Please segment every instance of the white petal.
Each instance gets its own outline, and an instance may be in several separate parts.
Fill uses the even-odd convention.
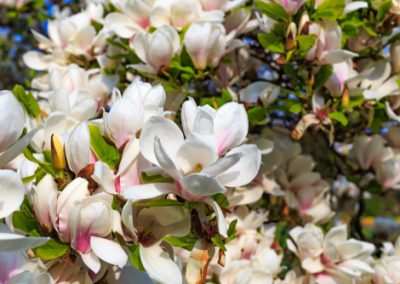
[[[101,267],[101,263],[99,259],[93,251],[90,252],[86,254],[79,253],[84,263],[89,269],[95,273],[99,272]]]
[[[4,233],[2,229],[0,229],[0,251],[16,251],[20,250],[23,251],[45,244],[51,238],[39,237],[26,237],[21,235],[15,234],[10,231],[9,232],[5,232]],[[1,228],[5,227],[5,225],[1,224]]]
[[[140,254],[141,260],[146,271],[152,279],[158,282],[165,284],[183,284],[182,274],[178,266],[160,246],[157,244],[149,247],[140,246]]]
[[[112,194],[117,194],[117,192],[115,188],[115,177],[114,173],[108,166],[108,165],[103,162],[99,161],[97,161],[94,165],[94,171],[92,176],[93,180],[97,182],[107,193]]]
[[[228,152],[227,156],[237,153],[242,153],[242,156],[240,160],[226,171],[218,176],[217,178],[220,182],[226,186],[232,187],[241,186],[245,185],[249,183],[254,179],[258,172],[261,164],[261,153],[259,149],[254,145],[244,145],[237,147]]]
[[[19,176],[16,172],[9,170],[0,170],[0,219],[6,217],[15,211],[18,210],[23,201],[25,193],[24,190],[24,186]]]
[[[130,38],[141,28],[135,24],[130,17],[124,14],[115,12],[107,15],[105,19],[105,24],[104,26],[106,27],[122,38]]]
[[[218,180],[213,177],[200,173],[195,173],[184,177],[181,181],[181,184],[184,190],[188,192],[195,199],[200,198],[203,196],[210,196],[219,193],[225,193],[226,189]]]
[[[323,56],[323,60],[330,64],[334,64],[342,62],[358,56],[358,54],[345,50],[340,49],[336,49],[328,52]]]
[[[211,206],[214,210],[216,215],[218,226],[219,233],[224,237],[226,238],[227,236],[228,225],[226,221],[223,213],[217,202],[215,202],[212,198],[211,198],[204,199],[204,203],[205,202]]]
[[[4,167],[5,166],[17,156],[27,147],[34,136],[41,128],[36,128],[23,137],[15,143],[0,155],[0,167]]]
[[[134,137],[126,144],[126,145],[122,154],[122,157],[119,166],[117,175],[122,175],[125,171],[129,169],[132,164],[134,163],[138,156],[140,151],[139,142],[139,140]]]
[[[50,58],[46,58],[46,57],[47,56],[42,53],[35,51],[27,51],[23,56],[23,60],[26,65],[30,68],[34,70],[42,71],[48,69],[49,65],[51,61]]]
[[[164,147],[165,151],[172,160],[175,159],[177,151],[183,142],[184,138],[182,132],[176,124],[170,120],[162,117],[151,117],[146,123],[142,129],[139,141],[141,152],[144,157],[151,162],[157,165],[159,165],[154,153],[154,145],[155,137],[158,136]]]
[[[90,244],[93,251],[100,259],[110,264],[115,265],[121,268],[124,267],[128,259],[127,255],[119,244],[113,241],[103,238],[92,236],[90,239]]]
[[[124,190],[122,194],[125,199],[129,199],[133,201],[133,202],[146,199],[150,199],[164,195],[169,193],[173,193],[175,191],[175,187],[173,184],[163,183],[156,183],[152,184],[146,184],[129,187]]]
[[[355,2],[348,3],[345,8],[344,11],[345,14],[350,13],[359,9],[368,8],[368,3],[363,1],[353,1]]]
[[[176,167],[174,163],[165,151],[158,136],[155,137],[154,146],[154,152],[159,165],[166,173],[175,179],[180,179],[181,176]]]
[[[201,173],[207,174],[214,177],[225,172],[226,171],[238,162],[242,157],[242,153],[236,153],[234,154],[228,155],[220,159],[219,159],[214,163],[208,166],[201,171]]]
[[[228,150],[242,143],[247,135],[248,131],[248,117],[243,105],[240,105],[234,102],[232,102],[223,105],[217,112],[215,116],[214,123],[214,134],[217,138],[218,147],[218,151],[219,155]]]

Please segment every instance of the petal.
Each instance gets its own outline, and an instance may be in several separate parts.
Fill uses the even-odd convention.
[[[200,173],[195,173],[184,177],[181,181],[181,183],[183,190],[182,194],[189,199],[195,199],[193,200],[199,199],[204,196],[210,196],[219,193],[225,193],[226,189],[218,180],[213,177]]]
[[[0,251],[17,251],[19,250],[24,251],[44,244],[51,239],[50,238],[42,237],[26,237],[22,235],[15,234],[8,230],[4,224],[1,224],[0,231]],[[6,228],[6,231],[3,229]]]
[[[226,151],[242,143],[246,137],[248,132],[248,117],[243,105],[240,105],[234,102],[229,103],[225,104],[220,108],[219,108],[215,116],[214,123],[214,135],[216,136],[218,145],[218,154],[220,155]]]
[[[204,168],[210,165],[216,161],[218,157],[215,145],[213,145],[204,141],[197,136],[192,136],[184,142],[179,149],[176,155],[176,162],[179,169],[185,174],[193,172],[196,170],[196,167]]]
[[[165,172],[176,180],[179,180],[181,176],[176,167],[174,163],[165,151],[158,136],[155,137],[154,146],[154,152],[159,165]]]
[[[157,244],[149,247],[140,246],[140,257],[142,261],[144,267],[146,271],[152,279],[158,282],[165,284],[183,284],[182,274],[178,266],[160,246],[161,245]]]
[[[344,225],[337,226],[333,228],[326,234],[325,239],[325,240],[330,242],[334,244],[334,245],[338,245],[341,243],[345,242],[347,238],[347,227],[344,223]]]
[[[223,173],[233,166],[234,165],[239,162],[243,155],[242,153],[233,153],[235,154],[228,155],[218,160],[212,164],[208,166],[201,171],[201,173],[209,175],[215,177]]]
[[[368,8],[368,3],[364,1],[353,1],[355,2],[348,3],[345,8],[344,11],[345,14],[350,13],[359,9]]]
[[[43,71],[48,69],[49,65],[52,61],[50,57],[45,55],[45,54],[35,51],[27,51],[23,56],[23,60],[26,65],[30,68],[34,70]]]
[[[119,166],[117,175],[121,175],[127,171],[132,165],[136,160],[140,152],[139,141],[139,140],[134,137],[125,145],[125,146],[123,151],[121,160]]]
[[[115,13],[111,13],[106,16],[104,26],[106,27],[122,38],[131,38],[139,29],[140,31],[140,27],[134,23],[130,17],[122,13],[121,13],[113,12]]]
[[[116,178],[113,171],[108,167],[108,165],[103,162],[99,161],[97,161],[94,165],[94,171],[92,176],[91,176],[93,180],[97,182],[107,193],[112,194],[118,194],[115,187],[115,178]]]
[[[5,166],[16,157],[27,147],[34,136],[41,128],[36,128],[23,137],[15,143],[0,155],[0,168]]]
[[[110,264],[115,265],[121,268],[126,265],[128,259],[127,255],[119,244],[113,241],[103,238],[92,236],[90,240],[91,247],[94,253],[102,260]]]
[[[146,123],[142,129],[139,141],[141,152],[144,157],[148,160],[154,164],[159,165],[154,152],[154,146],[155,136],[158,136],[163,144],[165,151],[172,160],[176,158],[176,154],[184,139],[181,131],[175,123],[168,119],[161,117],[151,117]]]
[[[65,147],[66,157],[68,162],[69,168],[73,170],[77,174],[91,162],[90,159],[91,152],[90,147],[90,140],[89,131],[87,126],[87,122],[82,122],[75,127],[72,131],[66,143]]]
[[[125,199],[129,199],[133,202],[140,201],[138,200],[150,199],[161,196],[166,194],[175,192],[175,185],[167,183],[155,183],[153,184],[146,184],[129,187],[124,190],[122,194],[122,195]]]
[[[0,170],[0,219],[6,217],[15,211],[18,210],[23,201],[25,193],[24,190],[24,186],[19,176],[16,172],[9,170]]]
[[[8,148],[8,147],[16,142],[21,135],[24,127],[25,119],[25,115],[21,105],[15,97],[10,91],[0,91],[0,122],[1,126],[0,131],[0,152],[2,152]],[[13,123],[7,123],[11,121]]]
[[[196,103],[193,99],[193,98],[189,97],[189,99],[183,103],[181,110],[181,115],[182,127],[187,138],[192,131],[197,112],[197,107]]]
[[[95,273],[99,272],[101,267],[101,263],[99,259],[93,251],[86,254],[79,253],[84,263],[89,269]]]
[[[224,237],[226,238],[228,237],[227,235],[228,225],[226,221],[223,213],[220,207],[217,202],[216,202],[211,198],[208,198],[204,199],[204,203],[205,202],[211,206],[213,208],[216,215],[218,226],[219,233]]]
[[[335,49],[328,52],[323,56],[323,60],[330,64],[334,64],[342,62],[353,58],[358,56],[358,54],[345,50],[339,49]]]
[[[237,153],[242,153],[242,158],[238,162],[223,173],[217,176],[217,178],[220,182],[226,186],[233,187],[242,186],[247,184],[251,182],[256,176],[259,170],[261,163],[261,153],[257,146],[253,145],[242,145],[231,150],[226,156],[228,156]]]

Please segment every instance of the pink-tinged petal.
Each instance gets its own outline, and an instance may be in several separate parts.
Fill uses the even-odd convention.
[[[109,133],[107,133],[110,137],[115,143],[118,148],[134,137],[142,125],[144,117],[144,112],[143,107],[132,102],[131,100],[123,98],[119,100],[112,106],[111,110],[105,118],[104,122]]]
[[[99,272],[101,268],[101,263],[99,259],[93,251],[85,254],[80,253],[80,255],[84,263],[89,269],[95,273]]]
[[[200,173],[195,173],[184,177],[181,181],[182,191],[182,196],[189,200],[198,200],[205,196],[210,196],[219,193],[225,193],[226,189],[220,182],[213,177]]]
[[[142,261],[144,267],[146,271],[152,279],[158,282],[165,284],[183,284],[182,274],[178,266],[160,246],[159,244],[152,245],[154,246],[146,247],[140,246],[140,257]]]
[[[106,27],[122,38],[130,38],[136,33],[140,30],[140,27],[128,16],[122,13],[118,13],[114,12],[107,15],[105,19],[105,27]]]
[[[117,175],[121,175],[128,171],[129,169],[136,160],[137,159],[140,152],[139,140],[134,137],[130,139],[130,140],[126,145],[122,154],[122,156],[121,161],[120,161]]]
[[[9,215],[15,211],[18,210],[23,201],[25,193],[24,186],[19,176],[16,172],[9,170],[0,170],[0,219],[7,217]]]
[[[142,129],[139,141],[141,153],[148,160],[154,164],[159,165],[154,152],[154,145],[155,137],[158,136],[163,146],[165,151],[170,158],[174,160],[177,152],[184,140],[183,134],[177,125],[172,121],[163,117],[151,117],[146,123]]]
[[[229,152],[228,152],[227,156],[237,153],[241,153],[242,155],[241,159],[235,164],[223,173],[217,176],[217,178],[220,182],[226,186],[232,187],[236,187],[245,185],[251,182],[256,176],[259,170],[261,163],[261,153],[257,146],[253,145],[243,145],[233,149]]]
[[[243,105],[240,105],[234,102],[232,102],[223,105],[217,112],[214,119],[214,135],[216,136],[218,145],[218,154],[221,155],[226,151],[242,143],[246,137],[248,132],[248,117]]]
[[[18,269],[28,261],[22,252],[16,251],[18,252],[0,252],[0,283],[11,283],[11,281],[9,281],[12,276],[13,272]],[[14,284],[19,283],[17,282],[13,282]],[[27,283],[25,282],[18,282],[21,283]]]
[[[123,268],[126,264],[128,259],[127,255],[119,244],[111,240],[110,240],[93,236],[90,239],[90,244],[93,251],[100,259],[108,263],[113,265],[117,265],[118,267]]]
[[[69,241],[70,236],[68,226],[69,219],[71,211],[74,207],[74,202],[81,200],[90,195],[88,188],[88,181],[82,178],[77,178],[67,185],[61,193],[59,197],[57,202],[58,224],[58,231],[61,239],[65,241]]]
[[[94,165],[94,171],[92,176],[91,176],[93,180],[97,182],[104,190],[105,191],[110,194],[115,194],[119,193],[119,192],[116,187],[116,179],[119,177],[115,177],[114,173],[108,166],[108,165],[100,161],[97,161]]]
[[[202,139],[196,135],[193,135],[182,144],[177,153],[176,158],[176,162],[179,169],[185,174],[187,174],[195,171],[197,167],[205,168],[210,165],[216,161],[218,157],[215,145],[211,143],[207,143],[207,141]]]
[[[129,187],[124,190],[122,194],[122,195],[125,199],[129,199],[133,202],[139,201],[141,200],[150,199],[171,193],[175,193],[176,189],[174,184],[164,183],[155,183],[153,184],[146,184]]]
[[[217,202],[216,202],[211,198],[208,198],[204,199],[204,203],[205,202],[211,206],[214,210],[217,220],[219,233],[224,237],[227,238],[227,235],[228,225],[226,221],[223,213],[220,207]]]

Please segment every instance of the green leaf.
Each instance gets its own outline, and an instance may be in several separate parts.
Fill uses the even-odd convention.
[[[315,82],[314,86],[316,90],[322,87],[330,77],[331,76],[333,71],[333,67],[331,65],[327,64],[323,65],[322,65],[318,72],[315,76],[314,80]]]
[[[12,223],[14,227],[21,230],[26,233],[28,233],[33,230],[37,230],[38,229],[38,225],[30,207],[28,198],[26,197],[25,197],[19,211],[14,212],[12,215]]]
[[[29,115],[35,118],[37,118],[40,114],[40,108],[36,100],[30,91],[27,93],[23,87],[19,85],[16,85],[13,89],[13,93],[17,99],[23,106]]]
[[[390,0],[386,0],[388,1],[383,1],[379,6],[377,10],[377,13],[376,18],[378,22],[382,21],[385,16],[389,11],[392,6],[392,1]]]
[[[31,161],[39,165],[40,169],[41,168],[47,173],[55,177],[57,176],[57,170],[54,168],[52,163],[46,162],[42,162],[35,158],[29,147],[24,149],[23,153],[25,157],[26,158]]]
[[[188,236],[182,237],[174,237],[168,236],[163,239],[165,241],[169,244],[174,247],[180,247],[186,250],[191,251],[193,248],[197,240],[194,236],[189,234]]]
[[[200,101],[200,105],[205,106],[203,105],[208,105],[214,108],[220,107],[224,104],[231,101],[231,96],[228,90],[224,88],[221,92],[221,96],[214,96],[210,98],[201,98]]]
[[[92,150],[94,151],[98,159],[102,161],[108,165],[111,169],[115,169],[120,159],[120,153],[116,147],[106,142],[105,138],[101,134],[100,130],[97,126],[93,125],[88,125],[90,136],[90,142]]]
[[[344,114],[340,112],[333,112],[328,115],[329,117],[330,118],[337,121],[343,125],[344,126],[346,126],[348,124],[348,120]]]
[[[260,9],[261,12],[265,14],[269,17],[279,22],[289,23],[289,16],[284,7],[276,3],[268,3],[264,1],[260,0],[256,0],[255,2],[255,6]]]
[[[338,19],[343,13],[344,9],[346,5],[345,0],[326,0],[320,4],[317,9],[313,16],[314,19]]]
[[[177,206],[184,206],[184,204],[176,200],[164,199],[155,199],[145,202],[139,202],[135,203],[135,206],[140,207],[149,208],[154,207],[158,207]]]
[[[236,235],[236,227],[238,220],[236,219],[232,221],[229,225],[229,227],[227,233],[228,237],[225,242],[226,243],[234,239],[235,239]]]
[[[161,174],[153,175],[148,175],[144,170],[141,174],[141,180],[143,184],[152,183],[172,183],[174,182],[173,178],[167,176],[159,175]]]
[[[33,249],[34,254],[42,260],[48,261],[53,260],[59,258],[64,255],[69,251],[69,245],[62,243],[55,239],[51,238],[48,242],[41,246],[37,247]],[[35,237],[40,237],[40,234],[35,230],[34,230],[29,233],[30,236]]]
[[[220,193],[216,193],[218,194],[214,194],[212,197],[214,200],[215,201],[219,204],[220,207],[225,208],[229,206],[229,202],[224,194]]]
[[[267,34],[258,34],[258,39],[260,44],[267,50],[277,53],[284,53],[285,51],[283,41],[282,39],[271,33]]]
[[[144,267],[141,260],[140,255],[139,245],[133,245],[128,247],[130,252],[130,259],[133,266],[137,269],[141,271],[145,271]]]
[[[299,56],[304,57],[311,48],[315,45],[317,38],[317,36],[315,35],[299,35],[297,38],[297,40],[299,44]]]
[[[219,235],[215,235],[217,236],[212,237],[212,239],[211,239],[214,245],[218,247],[223,251],[226,251],[226,248],[222,239]]]
[[[255,107],[248,110],[247,111],[248,116],[250,124],[255,125],[260,125],[265,124],[267,117],[267,113],[264,107]]]
[[[360,96],[350,96],[350,98],[349,105],[346,107],[351,109],[355,107],[360,106],[364,103],[365,99],[363,95],[358,95]]]
[[[303,109],[303,107],[301,103],[299,102],[294,104],[293,104],[289,107],[288,111],[289,109],[289,112],[294,113],[300,113]]]

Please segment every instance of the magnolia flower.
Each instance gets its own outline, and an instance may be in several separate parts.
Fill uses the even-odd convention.
[[[205,69],[207,67],[216,67],[221,59],[225,52],[227,40],[225,35],[225,31],[224,27],[220,24],[215,24],[206,23],[202,24],[192,24],[186,32],[184,39],[184,44],[189,55],[190,56],[195,67],[201,70]]]
[[[160,84],[153,86],[150,84],[142,81],[138,78],[133,81],[125,90],[123,93],[123,97],[128,99],[137,104],[143,106],[144,112],[144,122],[148,120],[152,116],[157,115],[161,115],[163,112],[163,108],[166,98],[166,94],[164,88]]]
[[[381,136],[375,135],[371,137],[365,136],[356,136],[354,139],[353,146],[349,154],[349,157],[357,161],[360,166],[362,170],[368,170],[372,166],[379,164],[382,160],[390,154],[385,146],[385,140]]]
[[[219,10],[224,11],[228,11],[233,9],[244,4],[247,1],[241,0],[199,0],[199,1],[202,5],[203,9],[206,11]]]
[[[333,69],[332,75],[331,75],[327,81],[326,80],[325,86],[333,97],[341,97],[345,89],[346,83],[346,81],[354,76],[355,76],[355,71],[353,69],[352,62],[351,60],[347,60],[340,63],[337,63],[332,65]]]
[[[378,284],[387,284],[398,283],[400,280],[400,239],[398,238],[395,243],[395,247],[390,243],[384,243],[383,254],[380,258],[376,263],[374,267],[375,271],[374,277],[374,282]]]
[[[50,232],[52,229],[52,221],[50,215],[50,207],[45,205],[48,204],[49,196],[57,195],[58,191],[57,185],[51,176],[47,174],[47,175],[43,177],[39,183],[31,189],[30,194],[31,203],[37,219],[39,223],[46,231]]]
[[[204,201],[213,207],[217,215],[221,235],[226,236],[226,224],[220,208],[210,196],[226,192],[225,186],[234,187],[244,185],[250,182],[256,175],[260,165],[261,154],[255,145],[244,145],[237,147],[244,139],[247,133],[247,115],[240,116],[243,107],[234,103],[223,105],[216,113],[213,119],[206,109],[200,108],[197,114],[186,110],[182,112],[182,119],[187,139],[185,139],[180,129],[171,121],[162,117],[152,117],[145,125],[141,133],[140,141],[140,150],[145,158],[161,168],[174,179],[175,184],[164,183],[140,185],[126,189],[123,194],[125,198],[135,200],[154,198],[172,192],[179,195],[188,200],[199,201]],[[242,123],[231,124],[230,120],[234,118],[237,120],[243,118]],[[227,149],[232,149],[223,158],[219,158]],[[191,102],[187,106],[196,108],[195,103]]]
[[[66,142],[65,147],[66,156],[68,163],[69,168],[76,174],[80,174],[78,173],[87,166],[94,163],[96,159],[90,148],[90,136],[88,127],[87,122],[82,122],[75,127],[72,131]]]
[[[156,0],[154,7],[151,13],[151,22],[153,26],[158,27],[165,25],[171,25],[179,30],[188,24],[196,22],[223,22],[224,12],[217,10],[207,11],[203,11],[201,4],[198,0]]]
[[[292,15],[296,14],[299,9],[304,5],[306,1],[304,0],[276,0],[274,1],[283,6],[288,14]]]
[[[172,59],[178,52],[180,48],[180,43],[179,36],[175,29],[169,26],[161,26],[152,34],[142,31],[137,34],[133,40],[132,45],[137,55],[145,64],[137,64],[133,65],[134,68],[147,73],[157,73],[162,67],[167,67]]]
[[[245,88],[239,91],[240,99],[243,103],[244,102],[251,104],[256,104],[259,100],[266,107],[274,102],[278,97],[280,93],[280,87],[276,85],[266,82],[261,81],[259,82],[254,82],[249,85]]]
[[[126,263],[128,258],[121,246],[117,243],[106,238],[113,231],[118,231],[119,224],[121,219],[119,213],[111,208],[112,200],[112,196],[107,194],[98,194],[78,200],[70,210],[68,220],[68,230],[72,247],[80,254],[84,262],[93,272],[97,273],[101,267],[100,259],[108,263],[119,266],[121,269]]]
[[[373,244],[352,239],[347,240],[347,233],[345,225],[338,226],[333,228],[324,236],[323,231],[318,227],[312,224],[308,224],[303,227],[296,227],[290,231],[291,240],[288,240],[288,246],[300,259],[302,268],[314,275],[317,283],[345,283],[358,280],[361,276],[375,273],[370,265],[371,255],[374,250]]]
[[[236,37],[243,34],[250,32],[254,30],[259,26],[258,21],[257,19],[251,19],[252,15],[251,11],[245,8],[239,8],[241,9],[236,9],[229,14],[226,18],[224,22],[224,26],[227,34],[234,34]]]
[[[136,137],[136,133],[141,129],[143,123],[144,117],[144,113],[143,106],[134,102],[128,98],[122,97],[114,103],[109,113],[104,112],[103,117],[104,126],[105,132],[109,138],[113,141],[115,145],[119,148],[127,143],[131,139]]]
[[[151,26],[150,19],[153,3],[155,1],[147,0],[130,0],[128,1],[114,1],[117,8],[122,12],[114,12],[107,15],[105,19],[105,26],[116,34],[122,38],[131,38],[138,32],[142,30],[147,30]]]
[[[160,242],[165,236],[184,237],[190,232],[190,218],[189,213],[186,208],[180,207],[161,207],[145,208],[135,207],[129,199],[123,208],[121,218],[126,230],[127,237],[138,242],[140,246],[140,256],[144,267],[151,278],[160,283],[182,283],[182,276],[180,270],[175,262],[161,249]]]

